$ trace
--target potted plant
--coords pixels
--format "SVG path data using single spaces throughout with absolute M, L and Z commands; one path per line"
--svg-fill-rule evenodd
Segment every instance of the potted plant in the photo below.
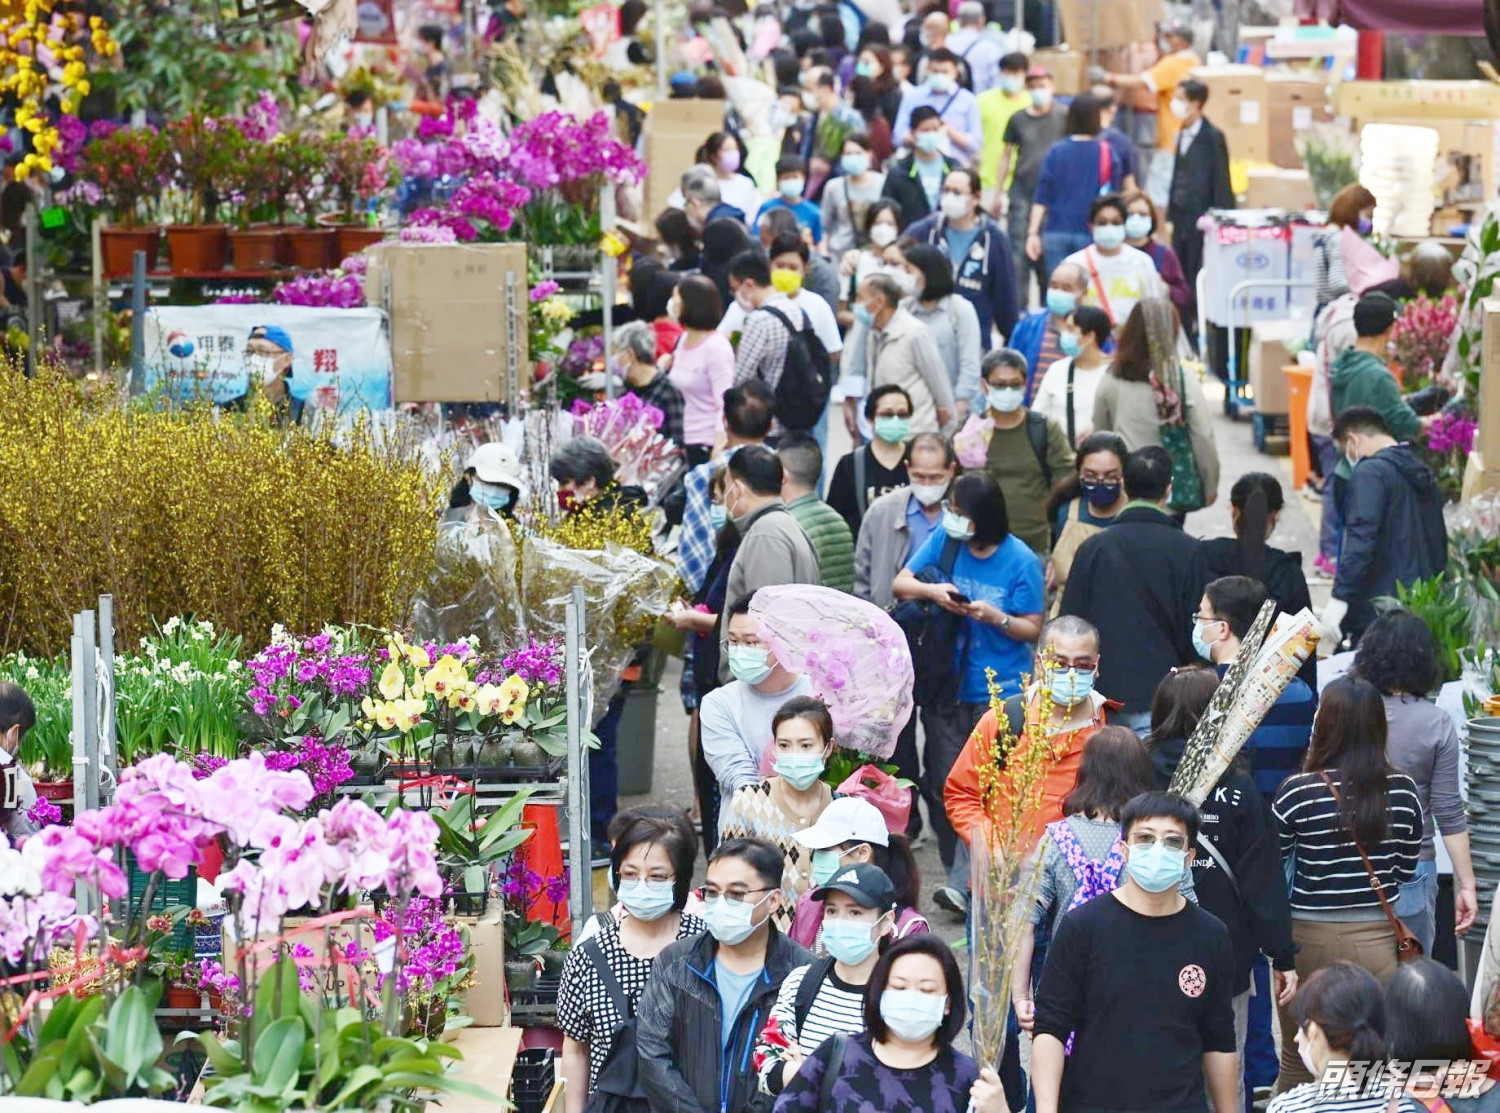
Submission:
M 244 157 L 247 144 L 240 130 L 230 123 L 204 113 L 190 113 L 168 124 L 164 135 L 177 164 L 177 179 L 188 200 L 188 221 L 169 225 L 166 231 L 173 269 L 177 273 L 205 273 L 223 270 L 228 248 L 228 227 L 217 219 L 219 205 L 227 199 L 228 187 Z
M 334 142 L 314 133 L 305 132 L 290 136 L 278 146 L 283 159 L 289 195 L 297 202 L 302 218 L 301 226 L 288 226 L 284 239 L 287 250 L 284 261 L 303 270 L 322 270 L 330 265 L 335 236 L 334 229 L 319 226 L 317 219 L 319 207 L 327 196 L 329 179 L 327 168 Z
M 151 203 L 159 196 L 164 178 L 161 168 L 168 150 L 162 136 L 152 127 L 101 129 L 83 149 L 78 177 L 96 185 L 112 221 L 101 228 L 101 250 L 106 277 L 132 273 L 134 252 L 145 251 L 148 271 L 156 267 L 161 229 L 151 218 Z
M 394 170 L 386 150 L 372 137 L 347 135 L 330 141 L 326 167 L 330 185 L 340 201 L 341 211 L 337 214 L 326 214 L 318 219 L 321 223 L 334 228 L 336 236 L 335 258 L 342 259 L 382 240 L 385 234 L 384 229 L 369 223 L 365 217 L 374 215 L 370 208 L 393 184 Z
M 544 956 L 559 939 L 558 928 L 544 922 L 527 920 L 518 915 L 513 922 L 511 911 L 506 911 L 505 976 L 507 988 L 513 991 L 534 991 Z
M 519 827 L 520 818 L 530 793 L 523 790 L 482 821 L 475 815 L 473 794 L 460 794 L 448 808 L 432 810 L 431 815 L 439 830 L 439 846 L 443 854 L 443 863 L 454 888 L 455 911 L 464 915 L 479 915 L 483 913 L 488 890 L 488 880 L 495 864 L 525 842 L 531 836 L 531 829 Z

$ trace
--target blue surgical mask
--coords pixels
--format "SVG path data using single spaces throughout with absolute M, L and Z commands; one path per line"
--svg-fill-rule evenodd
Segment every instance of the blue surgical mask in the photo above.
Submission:
M 841 157 L 840 164 L 844 174 L 850 176 L 857 176 L 866 173 L 870 168 L 870 155 L 862 153 L 845 154 Z
M 987 402 L 990 407 L 1000 413 L 1013 413 L 1020 409 L 1024 402 L 1024 387 L 990 387 L 987 391 Z
M 511 505 L 515 493 L 511 488 L 501 485 L 488 483 L 475 479 L 470 483 L 470 494 L 473 501 L 498 513 L 503 511 Z
M 1131 845 L 1128 850 L 1127 868 L 1132 879 L 1144 890 L 1154 893 L 1163 892 L 1181 883 L 1186 863 L 1185 852 L 1178 850 L 1173 850 L 1158 842 L 1148 847 Z
M 885 989 L 881 995 L 879 1005 L 880 1014 L 886 1025 L 896 1036 L 911 1042 L 918 1042 L 928 1038 L 941 1026 L 947 1010 L 947 995 L 925 993 L 915 990 L 903 990 Z
M 1064 332 L 1059 332 L 1059 346 L 1062 352 L 1070 358 L 1078 356 L 1082 346 L 1080 337 L 1076 333 Z
M 943 132 L 934 130 L 915 133 L 914 144 L 917 150 L 926 153 L 937 152 L 940 148 Z
M 804 791 L 815 784 L 826 768 L 825 755 L 820 754 L 790 754 L 777 757 L 774 763 L 775 774 L 798 791 Z
M 874 327 L 875 321 L 873 313 L 863 304 L 856 303 L 853 309 L 853 316 L 856 322 L 868 329 Z
M 1025 80 L 1024 76 L 1004 74 L 1000 79 L 1000 86 L 1007 95 L 1014 96 L 1024 88 Z
M 805 187 L 805 179 L 799 177 L 782 179 L 778 181 L 778 190 L 782 197 L 789 200 L 796 200 L 802 197 Z
M 1124 226 L 1127 239 L 1142 239 L 1149 236 L 1152 231 L 1152 218 L 1145 214 L 1134 213 L 1127 215 Z
M 671 881 L 653 881 L 636 879 L 623 881 L 617 886 L 617 895 L 630 916 L 641 921 L 654 921 L 660 918 L 675 906 L 675 883 Z
M 712 503 L 709 509 L 709 518 L 712 530 L 717 533 L 723 529 L 727 521 L 727 508 L 721 503 Z
M 1031 97 L 1033 104 L 1038 110 L 1045 111 L 1051 107 L 1053 100 L 1053 94 L 1051 90 L 1044 88 L 1036 88 L 1031 91 Z
M 1050 674 L 1049 689 L 1053 702 L 1058 705 L 1070 708 L 1087 699 L 1093 691 L 1096 678 L 1095 670 L 1068 669 L 1053 669 Z
M 822 887 L 836 874 L 841 866 L 845 853 L 835 849 L 823 849 L 812 852 L 810 876 L 813 889 Z
M 1206 639 L 1204 631 L 1205 624 L 1195 618 L 1191 636 L 1191 640 L 1194 651 L 1202 659 L 1212 661 L 1211 646 Z
M 874 931 L 876 923 L 842 919 L 838 920 L 824 920 L 820 937 L 824 947 L 832 958 L 847 965 L 856 966 L 866 960 L 875 950 L 877 943 Z
M 755 929 L 753 917 L 755 908 L 769 897 L 769 892 L 756 901 L 731 901 L 722 896 L 704 899 L 702 916 L 710 932 L 719 943 L 732 946 L 743 941 L 751 935 Z
M 906 439 L 910 431 L 909 419 L 903 416 L 888 416 L 877 417 L 873 423 L 874 432 L 881 441 L 892 445 L 900 443 Z
M 1092 228 L 1092 237 L 1095 245 L 1106 250 L 1112 250 L 1118 248 L 1124 243 L 1126 236 L 1126 228 L 1122 225 L 1097 225 Z
M 946 73 L 934 73 L 929 75 L 928 82 L 929 87 L 933 93 L 946 94 L 954 90 L 956 82 L 952 76 Z
M 1046 290 L 1046 305 L 1049 312 L 1059 318 L 1071 315 L 1077 306 L 1077 296 L 1069 292 L 1052 288 Z
M 959 514 L 950 509 L 945 509 L 943 513 L 942 522 L 943 529 L 948 537 L 958 540 L 968 540 L 972 533 L 972 521 L 967 517 Z
M 767 648 L 756 646 L 728 645 L 727 656 L 730 672 L 739 681 L 753 685 L 766 679 L 774 669 Z

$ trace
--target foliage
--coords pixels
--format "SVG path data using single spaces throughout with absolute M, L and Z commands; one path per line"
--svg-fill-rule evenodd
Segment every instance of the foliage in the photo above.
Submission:
M 531 794 L 523 790 L 481 822 L 476 815 L 473 794 L 461 792 L 448 807 L 430 813 L 439 830 L 439 846 L 443 854 L 443 863 L 451 875 L 461 879 L 463 893 L 482 894 L 487 891 L 489 874 L 494 864 L 509 855 L 532 835 L 532 829 L 519 827 L 521 814 Z
M 347 220 L 354 220 L 358 211 L 366 206 L 370 200 L 386 193 L 395 183 L 395 169 L 388 152 L 369 136 L 346 135 L 329 140 L 325 148 L 324 168 L 331 193 L 339 199 L 342 212 Z
M 1482 221 L 1471 225 L 1463 252 L 1453 271 L 1455 279 L 1464 290 L 1456 353 L 1457 360 L 1453 372 L 1463 383 L 1466 397 L 1478 403 L 1483 354 L 1482 335 L 1483 318 L 1482 305 L 1494 293 L 1496 278 L 1500 276 L 1500 215 L 1487 211 Z
M 153 127 L 145 125 L 131 128 L 99 127 L 81 153 L 80 174 L 96 188 L 105 207 L 117 222 L 127 225 L 148 221 L 152 210 L 152 202 L 156 201 L 165 182 L 164 166 L 167 155 L 166 141 Z
M 1337 191 L 1358 180 L 1359 143 L 1346 128 L 1317 124 L 1298 134 L 1294 142 L 1296 151 L 1308 170 L 1310 181 L 1318 204 L 1326 209 Z
M 18 1097 L 39 1097 L 88 1103 L 106 1098 L 163 1095 L 173 1089 L 175 1078 L 157 1064 L 165 1046 L 152 1014 L 160 995 L 160 982 L 144 987 L 131 985 L 111 1002 L 101 995 L 77 997 L 67 993 L 59 998 L 41 1026 L 23 1072 L 21 1056 L 13 1045 L 5 1048 L 5 1077 L 16 1080 L 12 1092 Z
M 517 856 L 502 876 L 500 891 L 505 901 L 503 928 L 507 959 L 538 956 L 553 948 L 562 936 L 553 924 L 531 918 L 533 907 L 543 899 L 557 906 L 568 898 L 569 879 L 566 869 L 560 876 L 548 878 L 537 873 Z
M 60 10 L 56 0 L 6 0 L 0 4 L 0 89 L 13 110 L 13 125 L 30 133 L 30 148 L 16 168 L 16 177 L 25 178 L 34 172 L 49 173 L 53 167 L 52 155 L 62 141 L 59 119 L 50 116 L 43 105 L 54 95 L 63 118 L 76 117 L 81 100 L 90 93 L 85 41 L 97 57 L 109 57 L 118 51 L 100 15 L 89 16 L 86 33 L 78 11 Z
M 1450 570 L 1408 585 L 1398 584 L 1396 598 L 1384 597 L 1375 601 L 1378 606 L 1400 606 L 1422 618 L 1432 632 L 1443 676 L 1443 682 L 1458 680 L 1462 674 L 1461 654 L 1475 641 L 1470 613 L 1458 577 L 1451 574 Z
M 170 121 L 164 131 L 166 149 L 176 161 L 176 177 L 190 200 L 189 221 L 195 223 L 215 220 L 218 204 L 239 177 L 240 169 L 254 148 L 240 129 L 207 113 L 190 113 Z

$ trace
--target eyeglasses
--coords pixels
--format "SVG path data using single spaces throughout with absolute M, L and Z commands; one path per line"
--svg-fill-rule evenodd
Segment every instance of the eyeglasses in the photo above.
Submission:
M 1099 660 L 1097 656 L 1072 659 L 1057 657 L 1049 662 L 1052 669 L 1056 672 L 1064 672 L 1072 670 L 1091 672 L 1097 669 Z
M 643 880 L 655 883 L 670 883 L 675 881 L 675 873 L 657 870 L 648 871 L 644 876 L 637 870 L 630 868 L 622 868 L 619 874 L 619 881 L 639 881 Z
M 1226 621 L 1211 615 L 1206 616 L 1204 615 L 1194 614 L 1195 621 L 1203 623 L 1216 623 Z
M 1181 852 L 1187 850 L 1188 842 L 1186 836 L 1175 834 L 1166 835 L 1159 838 L 1153 833 L 1142 831 L 1132 833 L 1129 842 L 1130 847 L 1145 849 L 1153 847 L 1159 843 L 1167 849 L 1171 851 Z
M 1080 479 L 1082 483 L 1103 484 L 1118 483 L 1122 481 L 1122 472 L 1116 471 L 1104 474 L 1099 474 L 1085 470 L 1080 473 Z
M 701 890 L 701 897 L 705 902 L 718 900 L 722 898 L 731 904 L 758 903 L 746 900 L 750 895 L 756 893 L 763 893 L 773 891 L 774 887 L 764 887 L 752 889 L 740 889 L 722 890 L 710 885 L 704 885 Z

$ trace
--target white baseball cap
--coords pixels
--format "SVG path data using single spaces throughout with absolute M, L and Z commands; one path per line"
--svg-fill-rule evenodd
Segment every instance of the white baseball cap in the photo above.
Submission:
M 794 839 L 809 849 L 820 850 L 848 843 L 866 843 L 884 846 L 889 846 L 889 831 L 882 813 L 868 801 L 857 797 L 839 797 L 829 804 L 812 827 L 794 833 Z
M 478 446 L 469 455 L 465 464 L 466 470 L 473 470 L 477 478 L 486 483 L 507 485 L 520 491 L 524 490 L 525 485 L 519 460 L 511 449 L 501 442 L 493 441 Z

